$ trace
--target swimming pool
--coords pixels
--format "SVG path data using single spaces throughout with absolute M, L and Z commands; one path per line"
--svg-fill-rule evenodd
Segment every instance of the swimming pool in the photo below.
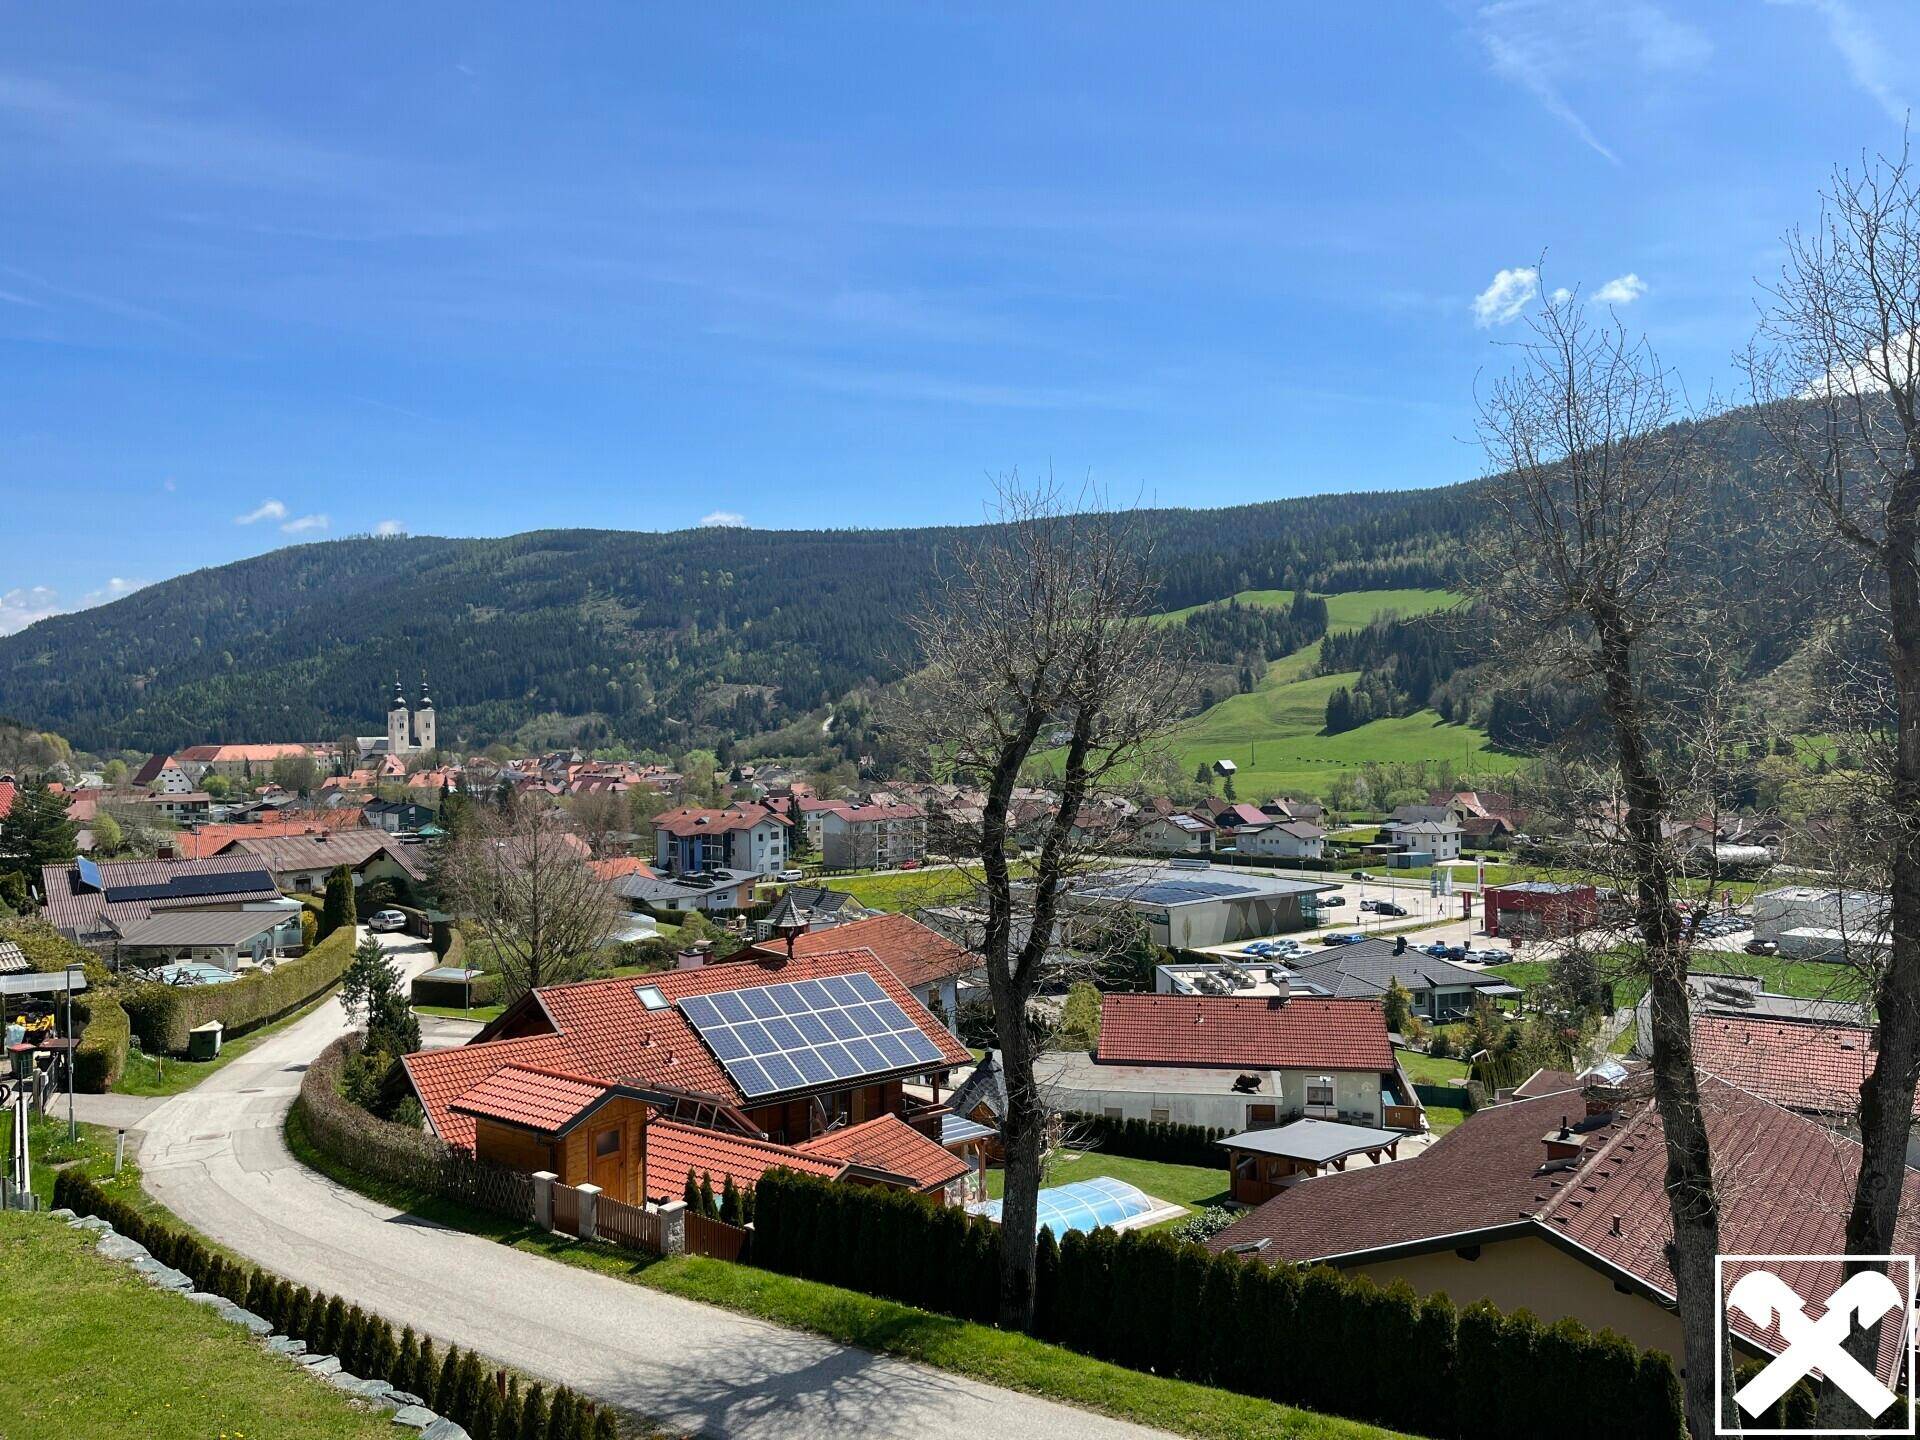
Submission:
M 1057 1187 L 1044 1188 L 1038 1192 L 1038 1223 L 1060 1239 L 1070 1231 L 1088 1231 L 1105 1226 L 1120 1229 L 1165 1207 L 1133 1186 L 1111 1177 L 1100 1177 Z M 997 1199 L 968 1205 L 969 1213 L 985 1216 L 996 1223 L 1000 1222 L 1002 1202 Z

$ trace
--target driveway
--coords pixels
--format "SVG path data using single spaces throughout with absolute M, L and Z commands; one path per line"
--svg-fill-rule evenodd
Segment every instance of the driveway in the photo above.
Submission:
M 402 1323 L 651 1418 L 666 1429 L 719 1437 L 924 1437 L 928 1435 L 1019 1435 L 1024 1440 L 1106 1440 L 1155 1434 L 1118 1421 L 866 1352 L 556 1263 L 417 1219 L 345 1190 L 299 1165 L 285 1149 L 280 1127 L 308 1062 L 350 1025 L 336 999 L 145 1117 L 141 1164 L 150 1191 L 190 1225 L 297 1283 L 335 1292 Z M 396 948 L 411 974 L 433 963 L 423 946 Z

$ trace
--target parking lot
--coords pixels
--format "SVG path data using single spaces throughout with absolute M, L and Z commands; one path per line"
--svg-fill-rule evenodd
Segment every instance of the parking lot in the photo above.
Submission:
M 1331 932 L 1371 936 L 1405 934 L 1410 947 L 1422 947 L 1436 942 L 1471 950 L 1501 950 L 1512 959 L 1545 959 L 1565 941 L 1528 942 L 1486 935 L 1481 897 L 1464 889 L 1447 896 L 1432 896 L 1426 879 L 1392 880 L 1386 872 L 1368 872 L 1368 878 L 1347 878 L 1322 896 L 1319 929 L 1263 939 L 1301 941 L 1310 952 L 1324 948 L 1320 937 Z M 1713 915 L 1703 922 L 1698 948 L 1737 953 L 1754 938 L 1749 918 L 1734 913 Z M 1239 957 L 1255 939 L 1208 947 L 1207 953 Z M 1384 914 L 1362 903 L 1385 901 L 1409 912 L 1405 915 Z M 1596 931 L 1588 939 L 1602 947 L 1616 942 L 1618 934 Z M 1471 883 L 1472 869 L 1461 869 L 1455 884 Z M 1470 969 L 1500 961 L 1465 961 Z M 1461 913 L 1468 899 L 1472 902 L 1471 918 Z

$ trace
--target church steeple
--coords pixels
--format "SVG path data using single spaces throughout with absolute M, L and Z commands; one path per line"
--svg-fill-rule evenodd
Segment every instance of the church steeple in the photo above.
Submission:
M 434 707 L 429 691 L 426 674 L 423 668 L 421 678 L 421 695 L 419 706 L 414 715 L 414 739 L 417 750 L 431 752 L 437 748 L 437 731 Z
M 399 675 L 396 671 L 394 694 L 388 716 L 387 753 L 396 755 L 407 753 L 410 749 L 410 719 Z

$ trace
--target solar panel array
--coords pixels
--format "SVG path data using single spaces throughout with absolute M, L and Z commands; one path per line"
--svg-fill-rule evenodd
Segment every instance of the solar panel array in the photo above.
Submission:
M 683 998 L 677 1002 L 682 1013 L 743 1094 L 749 1099 L 947 1062 L 939 1048 L 870 975 L 859 973 Z
M 96 891 L 101 891 L 105 888 L 103 878 L 98 863 L 85 856 L 81 856 L 76 858 L 76 865 L 79 881 Z
M 104 892 L 109 903 L 162 900 L 269 891 L 276 888 L 270 873 L 265 870 L 249 870 L 171 876 L 166 882 L 109 886 Z

